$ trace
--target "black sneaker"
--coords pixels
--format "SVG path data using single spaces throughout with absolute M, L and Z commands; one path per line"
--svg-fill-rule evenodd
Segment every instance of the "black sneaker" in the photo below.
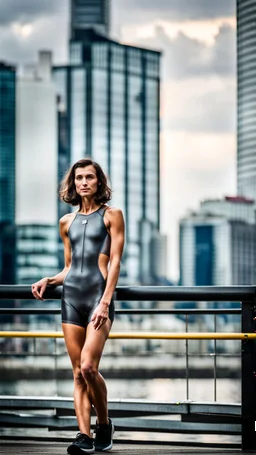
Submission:
M 87 435 L 82 433 L 78 433 L 75 439 L 71 445 L 67 448 L 67 453 L 77 455 L 85 453 L 87 454 L 91 454 L 95 452 L 95 448 L 93 444 L 93 439 L 91 438 Z
M 114 431 L 114 426 L 110 418 L 109 420 L 109 424 L 96 424 L 96 428 L 95 432 L 96 434 L 94 442 L 95 450 L 98 451 L 107 451 L 111 449 L 113 445 L 113 441 L 112 439 Z

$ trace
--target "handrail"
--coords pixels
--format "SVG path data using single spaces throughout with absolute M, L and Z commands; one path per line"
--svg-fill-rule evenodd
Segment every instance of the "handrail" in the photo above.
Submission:
M 144 300 L 152 301 L 156 300 L 161 301 L 168 301 L 172 300 L 181 301 L 189 301 L 193 300 L 206 301 L 230 301 L 234 302 L 241 301 L 246 302 L 251 301 L 256 298 L 256 286 L 200 286 L 196 287 L 184 286 L 117 286 L 115 292 L 114 299 L 131 301 Z M 34 299 L 29 285 L 0 285 L 0 299 Z M 45 292 L 45 299 L 60 299 L 62 294 L 62 286 L 53 287 L 48 286 Z
M 171 333 L 165 332 L 113 332 L 108 335 L 110 339 L 180 339 L 198 339 L 239 340 L 256 339 L 256 333 L 242 333 L 208 332 L 175 332 Z M 58 331 L 12 331 L 0 331 L 0 338 L 64 338 L 63 333 Z
M 172 308 L 164 309 L 151 309 L 153 308 L 145 309 L 138 309 L 134 308 L 126 309 L 122 309 L 116 308 L 115 311 L 116 314 L 135 315 L 144 314 L 142 315 L 148 314 L 152 315 L 153 314 L 161 315 L 174 314 L 181 314 L 185 315 L 190 314 L 196 315 L 205 314 L 217 315 L 222 314 L 233 314 L 241 315 L 241 308 L 236 308 L 218 309 L 220 308 L 210 309 L 207 308 L 203 309 L 170 309 Z M 0 314 L 13 314 L 17 315 L 36 314 L 48 314 L 57 315 L 61 314 L 61 308 L 51 308 L 45 307 L 47 308 L 0 308 Z
M 256 335 L 256 286 L 201 286 L 197 287 L 165 286 L 117 286 L 114 295 L 114 299 L 118 301 L 152 301 L 198 301 L 241 302 L 241 333 L 234 334 L 220 333 L 221 338 L 233 335 L 231 339 L 240 339 L 242 343 L 241 353 L 242 365 L 242 450 L 256 450 L 256 434 L 255 430 L 256 414 L 256 345 L 255 341 Z M 34 300 L 30 285 L 0 285 L 0 299 L 21 299 Z M 45 292 L 44 296 L 46 300 L 51 300 L 60 299 L 62 295 L 62 286 L 54 287 L 48 286 Z M 181 336 L 184 339 L 192 339 L 196 337 L 203 337 L 207 334 L 201 333 L 187 333 L 183 334 L 168 334 L 168 338 Z M 219 333 L 215 332 L 211 334 L 206 335 L 216 340 Z M 125 314 L 136 314 L 136 310 L 129 311 Z M 190 310 L 185 308 L 184 314 L 189 314 Z M 231 314 L 229 309 L 225 309 L 224 313 Z M 182 312 L 175 310 L 176 315 Z M 141 332 L 140 337 L 146 336 Z M 22 332 L 18 332 L 17 336 L 20 336 Z M 110 337 L 114 337 L 113 331 Z M 198 315 L 203 313 L 197 311 Z M 211 311 L 206 309 L 206 313 Z M 160 310 L 156 312 L 160 315 Z M 146 310 L 142 313 L 146 314 Z M 48 314 L 50 309 L 47 309 Z M 239 314 L 240 310 L 236 312 Z

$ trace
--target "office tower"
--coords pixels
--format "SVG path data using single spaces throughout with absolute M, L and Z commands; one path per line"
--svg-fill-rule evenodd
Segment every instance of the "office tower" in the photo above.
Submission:
M 0 283 L 6 284 L 15 282 L 15 139 L 15 117 L 16 95 L 16 69 L 13 67 L 1 62 L 0 65 Z
M 84 37 L 84 32 L 89 28 L 90 28 L 103 35 L 108 36 L 109 34 L 110 1 L 111 0 L 71 0 L 71 15 L 70 32 L 70 36 L 71 40 L 83 41 Z
M 17 81 L 17 105 L 16 114 L 17 134 L 16 157 L 16 224 L 42 223 L 55 225 L 57 221 L 57 107 L 55 86 L 52 80 L 51 61 L 51 55 L 48 51 L 39 52 L 39 61 L 37 66 L 33 69 L 25 72 Z
M 256 29 L 255 25 L 256 19 L 256 5 L 254 0 L 237 0 L 237 70 L 238 92 L 237 96 L 238 108 L 237 131 L 237 167 L 238 189 L 237 193 L 256 200 L 256 130 L 255 126 L 256 120 L 256 66 L 255 62 L 256 56 Z
M 143 228 L 150 222 L 152 232 L 159 229 L 159 64 L 160 56 L 159 52 L 123 45 L 117 42 L 104 38 L 89 29 L 83 42 L 75 41 L 70 42 L 70 54 L 71 62 L 69 66 L 54 67 L 54 76 L 61 109 L 61 119 L 65 119 L 67 130 L 66 134 L 68 147 L 62 147 L 62 151 L 66 150 L 68 163 L 73 163 L 84 156 L 90 156 L 101 165 L 110 178 L 114 192 L 111 203 L 123 210 L 126 222 L 126 246 L 122 264 L 122 274 L 127 275 L 130 283 L 138 281 L 140 276 L 140 263 Z M 58 171 L 63 175 L 64 169 Z
M 181 220 L 180 225 L 180 284 L 188 286 L 203 285 L 253 285 L 255 281 L 256 259 L 256 235 L 255 212 L 255 205 L 253 201 L 244 199 L 243 203 L 240 198 L 229 198 L 219 201 L 219 210 L 218 208 L 218 201 L 203 202 L 199 211 Z M 222 209 L 226 204 L 226 211 Z M 240 207 L 234 207 L 237 203 Z
M 46 276 L 54 276 L 58 271 L 58 246 L 56 225 L 45 224 L 34 224 L 20 224 L 16 226 L 17 236 L 17 282 L 20 284 L 31 284 Z
M 167 236 L 160 234 L 153 223 L 143 219 L 139 224 L 140 252 L 140 256 L 139 279 L 141 284 L 148 285 L 154 285 L 167 284 L 166 274 L 167 276 Z
M 254 200 L 240 196 L 226 196 L 222 199 L 208 199 L 201 202 L 200 207 L 200 213 L 205 214 L 212 214 L 224 216 L 230 219 L 237 221 L 246 221 L 247 223 L 254 224 L 256 223 L 256 205 Z
M 16 156 L 16 218 L 17 240 L 17 283 L 30 284 L 46 275 L 53 274 L 58 271 L 57 206 L 57 192 L 58 188 L 57 179 L 57 104 L 55 88 L 52 78 L 51 53 L 47 51 L 40 51 L 38 64 L 33 68 L 26 69 L 17 81 L 16 131 L 17 135 Z

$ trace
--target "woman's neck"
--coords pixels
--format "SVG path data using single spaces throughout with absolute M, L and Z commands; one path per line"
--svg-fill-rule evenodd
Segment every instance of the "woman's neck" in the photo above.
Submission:
M 98 209 L 101 205 L 102 204 L 97 203 L 93 200 L 90 201 L 86 200 L 87 201 L 83 200 L 82 199 L 82 203 L 80 207 L 79 212 L 85 213 L 85 214 L 93 212 Z

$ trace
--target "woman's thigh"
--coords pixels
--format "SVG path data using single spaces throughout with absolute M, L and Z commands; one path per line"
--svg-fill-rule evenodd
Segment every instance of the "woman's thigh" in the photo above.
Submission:
M 83 327 L 73 324 L 62 323 L 62 328 L 64 336 L 66 346 L 73 368 L 79 367 L 81 364 L 81 354 L 85 343 L 86 331 Z
M 86 337 L 84 345 L 82 350 L 81 357 L 81 363 L 87 362 L 97 368 L 99 364 L 105 344 L 109 334 L 112 324 L 109 318 L 104 325 L 98 330 L 95 330 L 92 322 L 88 324 L 86 331 Z

